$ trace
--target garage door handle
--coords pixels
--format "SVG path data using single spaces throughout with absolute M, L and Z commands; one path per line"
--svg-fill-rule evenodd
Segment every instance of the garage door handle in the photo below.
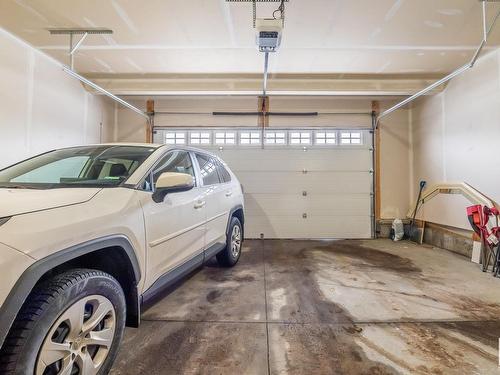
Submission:
M 226 198 L 227 197 L 231 197 L 233 193 L 231 192 L 233 191 L 229 191 L 225 193 Z
M 194 207 L 195 209 L 199 209 L 204 207 L 206 203 L 205 201 L 200 201 L 196 203 L 195 203 Z

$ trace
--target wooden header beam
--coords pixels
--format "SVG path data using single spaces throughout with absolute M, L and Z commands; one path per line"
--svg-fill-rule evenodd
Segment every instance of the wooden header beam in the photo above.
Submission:
M 380 170 L 381 172 L 380 163 L 380 129 L 375 125 L 372 130 L 374 132 L 373 136 L 374 144 L 373 143 L 374 151 L 373 155 L 374 161 L 374 184 L 375 204 L 374 211 L 376 220 L 379 220 L 381 217 L 381 182 Z M 380 103 L 377 101 L 372 101 L 372 112 L 375 119 L 379 117 L 380 111 Z
M 258 122 L 258 126 L 261 128 L 265 128 L 269 127 L 269 119 L 270 105 L 269 96 L 259 96 L 258 99 L 258 106 L 257 110 L 259 113 Z
M 153 143 L 153 134 L 154 122 L 155 108 L 155 104 L 154 100 L 149 99 L 146 104 L 147 108 L 146 112 L 148 113 L 149 118 L 146 124 L 146 143 Z

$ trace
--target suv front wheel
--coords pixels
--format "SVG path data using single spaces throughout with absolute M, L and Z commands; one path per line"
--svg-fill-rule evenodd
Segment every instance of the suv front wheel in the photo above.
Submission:
M 101 271 L 86 269 L 75 269 L 56 276 L 43 282 L 30 294 L 13 324 L 0 353 L 0 374 L 68 375 L 107 374 L 113 362 L 124 331 L 126 306 L 124 294 L 118 282 L 110 275 Z

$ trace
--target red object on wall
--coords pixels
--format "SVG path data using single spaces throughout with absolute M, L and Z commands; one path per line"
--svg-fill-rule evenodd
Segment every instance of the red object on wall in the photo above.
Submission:
M 493 227 L 489 232 L 487 225 L 491 216 L 498 217 L 500 214 L 499 210 L 495 207 L 490 208 L 486 206 L 476 205 L 467 207 L 467 213 L 469 221 L 474 231 L 478 236 L 482 238 L 485 244 L 490 245 L 497 245 L 488 239 L 492 235 L 500 239 L 500 227 Z
M 481 205 L 476 205 L 468 207 L 467 208 L 467 213 L 469 221 L 475 233 L 480 236 L 481 234 L 481 229 L 480 229 L 483 225 L 483 219 L 482 221 L 483 215 L 483 210 Z

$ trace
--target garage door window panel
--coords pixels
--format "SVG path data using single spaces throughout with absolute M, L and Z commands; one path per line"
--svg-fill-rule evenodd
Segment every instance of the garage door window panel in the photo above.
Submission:
M 298 146 L 303 145 L 311 145 L 311 132 L 303 131 L 294 131 L 290 132 L 290 144 Z
M 362 145 L 362 133 L 360 132 L 341 132 L 340 141 L 341 145 Z
M 216 131 L 215 134 L 215 144 L 218 145 L 235 145 L 236 143 L 236 132 L 230 132 Z
M 184 132 L 166 132 L 165 135 L 165 143 L 171 145 L 185 145 L 186 143 L 186 133 Z
M 261 144 L 261 136 L 260 132 L 256 131 L 243 131 L 245 132 L 240 132 L 240 145 L 247 146 L 256 146 Z
M 191 145 L 204 146 L 209 146 L 211 143 L 211 136 L 210 132 L 190 132 L 190 143 Z
M 265 144 L 268 145 L 279 145 L 283 146 L 286 145 L 287 141 L 286 136 L 286 132 L 284 131 L 275 131 L 269 132 L 269 131 L 265 133 Z
M 321 131 L 319 131 L 315 133 L 315 144 L 319 146 L 327 146 L 331 145 L 332 146 L 337 144 L 337 132 Z

